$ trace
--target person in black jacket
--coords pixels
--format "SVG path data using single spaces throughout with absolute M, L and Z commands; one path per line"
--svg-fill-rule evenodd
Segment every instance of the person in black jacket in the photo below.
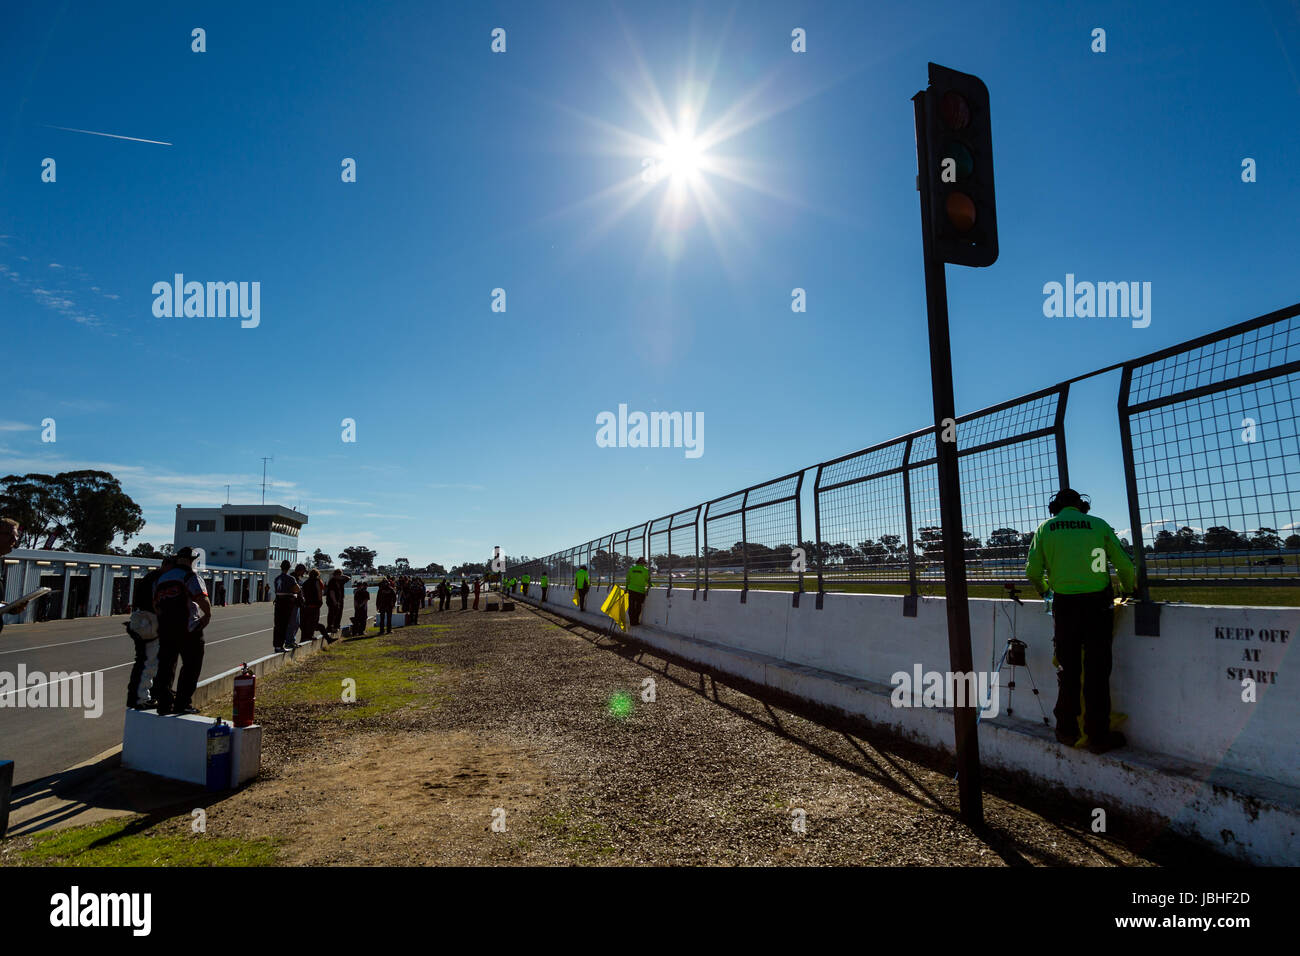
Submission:
M 354 587 L 354 615 L 352 619 L 352 626 L 351 635 L 356 636 L 364 635 L 368 628 L 368 609 L 370 596 L 365 580 L 361 579 Z
M 327 608 L 327 630 L 331 635 L 340 632 L 344 601 L 346 596 L 345 585 L 351 578 L 338 569 L 334 569 L 325 587 L 325 597 Z
M 292 563 L 285 559 L 281 564 L 281 573 L 274 580 L 273 584 L 275 596 L 273 608 L 273 645 L 276 652 L 297 647 L 297 643 L 290 631 L 294 610 L 297 606 L 300 590 L 297 581 L 289 572 Z
M 174 566 L 160 574 L 153 590 L 153 607 L 158 619 L 159 663 L 154 688 L 159 714 L 192 714 L 198 711 L 192 705 L 192 696 L 196 688 L 204 656 L 203 630 L 211 620 L 211 604 L 202 580 L 191 568 L 197 553 L 190 547 L 181 547 L 174 556 Z M 182 664 L 174 696 L 170 687 L 178 658 Z
M 324 599 L 324 585 L 316 568 L 312 568 L 302 585 L 301 632 L 305 641 L 313 640 L 318 631 L 327 642 L 333 641 L 326 627 L 320 623 L 320 614 Z
M 376 602 L 378 617 L 378 622 L 381 634 L 392 632 L 392 615 L 396 604 L 397 592 L 391 577 L 385 577 L 378 586 Z

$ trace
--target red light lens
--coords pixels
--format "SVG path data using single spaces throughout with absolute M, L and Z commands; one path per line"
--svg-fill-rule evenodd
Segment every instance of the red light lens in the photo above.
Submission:
M 969 105 L 965 97 L 954 91 L 948 91 L 940 98 L 940 115 L 947 128 L 955 130 L 959 130 L 968 126 L 970 122 L 970 110 Z

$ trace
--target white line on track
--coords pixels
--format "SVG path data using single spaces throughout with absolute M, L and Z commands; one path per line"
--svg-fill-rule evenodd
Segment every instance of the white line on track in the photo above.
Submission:
M 71 641 L 51 643 L 51 644 L 0 651 L 0 656 L 44 649 L 74 645 L 108 639 L 121 639 L 127 635 L 123 633 L 107 635 Z M 223 618 L 223 623 L 228 621 L 232 622 L 241 619 L 257 616 L 256 614 L 246 614 L 233 617 Z M 209 643 L 221 643 L 219 641 Z
M 0 699 L 15 695 L 20 692 L 24 693 L 32 690 L 69 680 L 79 679 L 86 673 L 104 673 L 108 671 L 132 665 L 134 660 L 88 672 L 77 672 L 59 680 L 37 685 L 32 685 L 12 691 L 0 695 Z M 256 631 L 205 643 L 205 648 L 230 641 L 271 631 L 274 628 L 264 628 Z

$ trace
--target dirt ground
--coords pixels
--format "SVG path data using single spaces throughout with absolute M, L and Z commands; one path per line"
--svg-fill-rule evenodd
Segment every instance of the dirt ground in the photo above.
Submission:
M 281 863 L 317 865 L 681 864 L 690 865 L 1149 865 L 1171 859 L 1090 833 L 1086 811 L 1047 808 L 1047 817 L 990 794 L 985 799 L 986 830 L 977 834 L 957 818 L 957 790 L 947 763 L 771 706 L 695 670 L 522 605 L 507 613 L 424 613 L 425 625 L 397 630 L 392 636 L 343 642 L 270 680 L 305 680 L 324 667 L 343 673 L 363 643 L 402 660 L 416 691 L 397 708 L 354 719 L 346 710 L 367 705 L 367 677 L 358 672 L 356 704 L 323 700 L 258 704 L 265 735 L 262 775 L 255 783 L 206 807 L 209 836 L 276 839 Z M 155 824 L 161 830 L 189 831 L 187 811 Z

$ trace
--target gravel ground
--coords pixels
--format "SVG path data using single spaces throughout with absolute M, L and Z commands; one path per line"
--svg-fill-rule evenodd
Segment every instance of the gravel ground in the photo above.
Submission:
M 1207 860 L 1179 843 L 1122 842 L 1090 833 L 1087 808 L 1055 805 L 1008 788 L 985 796 L 986 829 L 978 834 L 959 820 L 950 760 L 840 724 L 830 715 L 796 713 L 634 645 L 611 639 L 547 613 L 520 605 L 510 613 L 426 613 L 422 625 L 365 641 L 407 664 L 417 693 L 401 708 L 365 717 L 342 701 L 288 704 L 257 704 L 266 738 L 259 780 L 224 799 L 206 800 L 209 835 L 276 840 L 281 862 L 292 865 L 1136 865 Z M 346 641 L 269 679 L 279 681 L 343 674 L 361 645 Z M 150 824 L 155 831 L 189 832 L 187 809 Z M 358 668 L 358 705 L 366 704 L 367 671 Z
M 264 714 L 268 743 L 263 781 L 232 798 L 251 834 L 285 833 L 287 863 L 719 865 L 1146 865 L 1168 861 L 1089 832 L 1086 808 L 1066 809 L 1052 819 L 996 796 L 985 795 L 987 829 L 979 835 L 957 818 L 957 790 L 945 761 L 846 731 L 755 698 L 694 669 L 519 604 L 513 613 L 449 613 L 425 618 L 448 628 L 401 630 L 383 640 L 422 648 L 405 652 L 420 671 L 428 702 L 346 727 L 312 722 L 290 707 Z M 293 807 L 297 823 L 276 819 L 283 800 Z

